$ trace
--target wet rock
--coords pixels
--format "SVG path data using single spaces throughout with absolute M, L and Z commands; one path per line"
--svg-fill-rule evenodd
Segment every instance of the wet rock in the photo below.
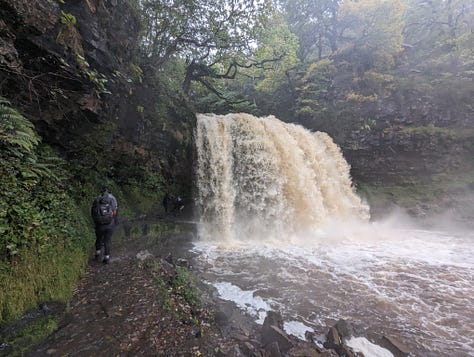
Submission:
M 241 342 L 245 342 L 249 340 L 250 339 L 246 336 L 240 333 L 234 333 L 233 335 L 232 333 L 232 338 L 236 340 Z
M 305 344 L 300 345 L 302 346 L 297 346 L 291 349 L 289 354 L 293 357 L 320 357 L 321 355 L 320 351 L 319 351 L 315 348 L 307 345 Z
M 337 352 L 339 356 L 344 357 L 364 357 L 364 355 L 363 354 L 354 352 L 351 348 L 345 345 L 342 345 L 336 349 L 336 353 Z
M 344 339 L 350 338 L 353 334 L 352 329 L 352 327 L 349 321 L 342 319 L 340 319 L 336 324 L 334 327 L 335 327 L 340 336 Z
M 281 357 L 282 355 L 279 346 L 278 341 L 277 343 L 276 341 L 269 344 L 265 347 L 265 352 L 264 356 L 267 357 Z
M 178 258 L 176 262 L 176 265 L 183 267 L 185 267 L 189 268 L 190 266 L 190 264 L 188 260 L 183 258 Z
M 146 260 L 148 258 L 154 257 L 153 256 L 148 250 L 144 250 L 142 251 L 141 251 L 136 254 L 136 258 L 142 261 Z
M 293 345 L 287 335 L 283 330 L 283 320 L 280 314 L 273 311 L 269 311 L 264 321 L 261 332 L 262 336 L 262 342 L 264 346 L 277 342 L 279 346 L 279 350 L 282 352 L 288 351 Z
M 279 328 L 279 329 L 283 329 L 283 321 L 282 316 L 278 313 L 274 311 L 268 311 L 266 316 L 264 322 L 263 326 L 275 326 Z
M 353 357 L 362 356 L 361 354 L 357 354 L 349 347 L 345 345 L 343 337 L 338 329 L 342 330 L 342 333 L 348 336 L 350 330 L 349 326 L 346 321 L 340 319 L 335 326 L 330 328 L 326 336 L 326 340 L 324 343 L 324 347 L 328 349 L 332 349 L 336 351 L 339 356 L 349 357 Z
M 241 349 L 245 356 L 253 357 L 257 357 L 258 356 L 258 352 L 254 345 L 253 346 L 250 342 L 246 342 L 242 345 Z
M 214 319 L 218 326 L 224 326 L 228 324 L 229 322 L 229 320 L 227 316 L 223 311 L 219 310 L 214 313 Z
M 6 5 L 10 6 L 13 11 L 17 14 L 18 18 L 16 19 L 13 18 L 9 20 L 19 20 L 23 22 L 25 26 L 28 26 L 28 30 L 33 34 L 42 34 L 47 32 L 53 28 L 57 22 L 59 17 L 59 8 L 58 4 L 54 2 L 44 1 L 16 0 L 5 0 Z
M 326 336 L 326 340 L 323 344 L 325 348 L 330 349 L 335 349 L 340 346 L 342 345 L 342 339 L 339 333 L 335 327 L 331 327 L 328 332 Z
M 409 351 L 407 347 L 402 343 L 394 338 L 393 337 L 383 336 L 379 342 L 378 343 L 380 346 L 385 348 L 391 352 L 395 357 L 406 357 L 409 355 Z
M 262 328 L 262 341 L 263 345 L 267 346 L 271 344 L 276 342 L 279 347 L 279 351 L 286 352 L 294 346 L 284 331 L 279 328 L 275 326 L 268 326 L 268 325 L 264 328 Z
M 305 331 L 305 337 L 306 341 L 314 343 L 316 343 L 317 339 L 316 338 L 316 334 L 314 332 L 310 331 Z

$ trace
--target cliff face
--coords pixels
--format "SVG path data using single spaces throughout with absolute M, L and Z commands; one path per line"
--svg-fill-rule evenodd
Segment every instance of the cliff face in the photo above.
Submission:
M 82 6 L 76 5 L 76 9 L 60 8 L 60 3 L 47 1 L 6 0 L 0 2 L 0 9 L 2 16 L 1 77 L 2 81 L 1 94 L 9 99 L 27 114 L 30 120 L 35 122 L 41 134 L 46 140 L 60 144 L 66 140 L 61 140 L 61 136 L 74 131 L 70 124 L 91 121 L 105 120 L 107 117 L 116 116 L 119 111 L 113 99 L 121 94 L 114 91 L 124 85 L 126 81 L 116 80 L 107 83 L 107 90 L 115 92 L 113 96 L 106 96 L 101 84 L 105 84 L 105 78 L 121 68 L 118 58 L 112 54 L 116 46 L 111 46 L 113 39 L 108 32 L 102 29 L 98 19 L 113 15 L 106 9 L 106 3 L 97 1 L 80 2 Z M 132 51 L 123 46 L 124 60 L 130 60 Z M 129 33 L 137 32 L 137 23 Z M 120 32 L 125 33 L 126 27 Z M 100 36 L 102 41 L 96 41 Z
M 445 98 L 431 96 L 425 97 L 420 93 L 399 93 L 399 95 L 380 100 L 375 106 L 365 113 L 369 117 L 374 114 L 377 124 L 372 127 L 355 129 L 340 144 L 348 161 L 352 167 L 351 173 L 357 182 L 374 187 L 387 187 L 380 197 L 376 198 L 370 193 L 373 206 L 380 209 L 382 205 L 382 200 L 389 204 L 393 203 L 408 209 L 410 213 L 420 216 L 450 211 L 457 216 L 472 220 L 474 212 L 474 128 L 469 108 L 447 103 Z
M 183 108 L 179 113 L 170 111 L 160 120 L 168 125 L 153 129 L 154 138 L 147 134 L 146 122 L 158 115 L 152 110 L 156 101 L 174 101 L 168 98 L 157 98 L 158 92 L 135 61 L 140 31 L 138 16 L 127 0 L 91 0 L 63 3 L 50 0 L 0 0 L 0 95 L 6 98 L 28 118 L 32 121 L 45 142 L 55 147 L 68 159 L 85 162 L 93 169 L 97 164 L 96 152 L 102 152 L 115 167 L 123 165 L 123 160 L 132 157 L 136 161 L 154 166 L 152 171 L 188 186 L 190 179 L 190 149 L 176 150 L 181 144 L 178 133 L 184 130 L 190 132 L 189 126 L 193 116 L 182 103 L 175 106 Z M 87 153 L 88 147 L 95 149 Z

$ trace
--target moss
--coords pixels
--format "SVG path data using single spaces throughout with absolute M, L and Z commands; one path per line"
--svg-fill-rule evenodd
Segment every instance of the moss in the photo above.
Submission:
M 58 34 L 56 40 L 57 43 L 71 49 L 75 53 L 79 55 L 84 56 L 84 50 L 82 44 L 82 38 L 76 26 L 77 21 L 74 15 L 61 11 L 61 26 Z
M 432 124 L 424 126 L 410 127 L 402 127 L 402 131 L 408 134 L 414 135 L 418 135 L 422 136 L 431 137 L 435 136 L 449 138 L 453 139 L 457 135 L 453 129 L 449 128 L 438 127 Z
M 16 258 L 12 264 L 8 265 L 3 263 L 0 273 L 0 281 L 2 281 L 2 288 L 0 292 L 0 326 L 4 325 L 21 315 L 25 310 L 38 306 L 39 303 L 47 301 L 56 301 L 67 302 L 71 297 L 76 282 L 84 270 L 87 257 L 87 253 L 83 248 L 72 245 L 63 246 L 56 245 L 39 254 L 37 250 L 31 249 L 23 250 L 20 256 Z

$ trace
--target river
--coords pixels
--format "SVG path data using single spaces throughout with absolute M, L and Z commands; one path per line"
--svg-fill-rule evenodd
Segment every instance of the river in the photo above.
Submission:
M 340 317 L 352 322 L 357 335 L 375 340 L 383 335 L 394 337 L 406 345 L 414 356 L 451 356 L 466 357 L 474 355 L 474 280 L 474 234 L 457 234 L 409 229 L 395 229 L 374 223 L 365 227 L 346 232 L 319 233 L 301 240 L 295 238 L 286 242 L 236 242 L 224 245 L 201 241 L 195 242 L 194 250 L 198 256 L 197 268 L 204 273 L 206 280 L 217 288 L 222 299 L 234 301 L 244 311 L 261 323 L 267 310 L 278 310 L 283 314 L 286 331 L 303 338 L 305 330 L 311 330 L 322 336 Z

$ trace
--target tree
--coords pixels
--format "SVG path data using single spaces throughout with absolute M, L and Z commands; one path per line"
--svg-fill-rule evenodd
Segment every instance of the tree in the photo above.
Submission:
M 289 27 L 282 14 L 277 11 L 267 22 L 265 27 L 258 37 L 257 48 L 254 54 L 254 62 L 261 64 L 253 67 L 246 73 L 256 79 L 256 87 L 259 91 L 266 92 L 271 92 L 288 83 L 288 71 L 300 64 L 297 55 L 299 46 L 297 37 L 290 31 Z M 276 60 L 268 60 L 270 59 L 278 59 Z
M 403 41 L 404 16 L 406 7 L 400 0 L 363 0 L 355 1 L 345 1 L 341 6 L 340 11 L 341 41 L 344 45 L 341 49 L 341 54 L 350 60 L 357 72 L 362 73 L 366 70 L 373 68 L 380 69 L 387 69 L 392 67 L 394 63 L 394 56 L 401 52 Z
M 449 53 L 454 54 L 458 52 L 463 59 L 469 61 L 468 57 L 472 57 L 472 53 L 474 33 L 474 2 L 467 0 L 450 0 L 446 1 L 438 0 L 427 1 L 413 0 L 407 0 L 408 8 L 406 19 L 406 24 L 403 32 L 405 39 L 405 46 L 410 50 L 410 59 L 415 63 L 423 63 L 419 60 L 429 58 L 430 62 Z
M 428 42 L 432 42 L 435 37 L 442 38 L 450 38 L 454 39 L 467 31 L 474 25 L 473 20 L 474 3 L 469 0 L 433 0 L 429 1 L 413 0 L 406 0 L 409 10 L 406 21 L 406 26 L 403 32 L 411 45 L 417 45 Z
M 309 66 L 306 73 L 300 82 L 301 84 L 298 90 L 299 96 L 297 102 L 297 112 L 301 118 L 308 122 L 313 118 L 328 118 L 333 119 L 335 110 L 334 103 L 336 95 L 334 85 L 334 76 L 337 69 L 332 61 L 328 59 L 315 62 Z
M 231 1 L 219 0 L 182 1 L 174 0 L 142 0 L 141 4 L 144 14 L 144 31 L 142 48 L 145 55 L 154 67 L 160 68 L 170 57 L 175 56 L 184 60 L 186 64 L 185 76 L 183 80 L 183 89 L 185 93 L 189 93 L 192 81 L 197 81 L 211 90 L 215 89 L 209 79 L 227 79 L 234 78 L 239 68 L 255 64 L 247 62 L 254 45 L 257 31 L 265 18 L 265 14 L 271 10 L 271 4 L 269 0 L 235 0 Z
M 291 28 L 298 36 L 301 45 L 299 56 L 301 61 L 310 61 L 319 60 L 338 50 L 339 32 L 339 21 L 338 17 L 341 0 L 281 0 L 282 4 L 286 11 Z

